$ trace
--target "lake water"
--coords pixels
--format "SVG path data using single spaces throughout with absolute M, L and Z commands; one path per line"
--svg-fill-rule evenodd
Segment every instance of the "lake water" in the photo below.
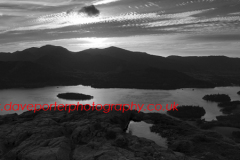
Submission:
M 167 148 L 167 139 L 162 137 L 155 133 L 150 131 L 150 127 L 154 124 L 149 124 L 142 121 L 143 122 L 137 122 L 131 121 L 129 124 L 128 128 L 126 132 L 136 136 L 141 137 L 155 141 L 155 143 L 159 145 L 160 146 Z
M 52 104 L 56 102 L 59 104 L 77 104 L 78 101 L 70 101 L 57 98 L 57 94 L 61 93 L 70 92 L 81 93 L 90 95 L 94 96 L 94 99 L 80 102 L 82 104 L 91 104 L 95 101 L 95 104 L 131 104 L 132 102 L 135 104 L 144 104 L 142 112 L 151 112 L 147 110 L 148 104 L 162 104 L 163 108 L 166 108 L 166 104 L 170 105 L 175 102 L 180 105 L 196 105 L 204 107 L 207 112 L 203 118 L 209 121 L 215 119 L 217 115 L 222 115 L 220 109 L 217 105 L 217 103 L 202 101 L 202 97 L 207 94 L 215 94 L 219 93 L 224 94 L 228 94 L 232 100 L 240 100 L 240 96 L 236 94 L 240 89 L 240 87 L 219 87 L 212 89 L 189 89 L 167 90 L 151 90 L 129 89 L 97 89 L 86 86 L 78 85 L 80 86 L 71 86 L 49 87 L 34 89 L 16 89 L 0 90 L 0 114 L 18 113 L 22 113 L 24 111 L 4 111 L 3 109 L 5 105 L 10 103 L 15 104 L 42 104 Z M 163 111 L 159 111 L 159 113 L 166 113 L 166 109 Z M 151 106 L 150 109 L 155 108 Z
M 40 105 L 48 104 L 52 104 L 56 102 L 59 104 L 77 104 L 78 101 L 72 101 L 56 98 L 59 93 L 73 92 L 76 93 L 81 93 L 90 95 L 94 96 L 94 99 L 85 101 L 78 102 L 81 104 L 92 104 L 93 102 L 96 104 L 131 104 L 131 103 L 143 105 L 144 104 L 142 111 L 145 112 L 149 112 L 146 107 L 150 104 L 161 104 L 165 110 L 158 111 L 161 113 L 166 113 L 166 107 L 167 103 L 169 106 L 175 102 L 176 104 L 181 105 L 195 105 L 204 107 L 206 111 L 204 118 L 209 121 L 216 119 L 216 116 L 221 115 L 220 109 L 217 105 L 217 103 L 209 102 L 202 99 L 203 96 L 207 94 L 228 94 L 232 100 L 240 100 L 240 96 L 236 93 L 240 91 L 240 87 L 219 87 L 212 89 L 189 89 L 167 90 L 151 90 L 129 89 L 97 89 L 86 86 L 79 85 L 79 86 L 52 87 L 48 87 L 35 89 L 16 89 L 0 90 L 0 115 L 15 113 L 19 114 L 28 110 L 20 111 L 4 111 L 3 107 L 11 102 L 13 104 L 22 104 L 23 106 L 26 104 L 42 104 Z M 153 124 L 148 124 L 144 122 L 130 122 L 127 132 L 137 136 L 146 138 L 155 141 L 159 146 L 167 147 L 166 140 L 157 134 L 151 132 L 150 128 Z M 152 105 L 149 109 L 153 109 Z

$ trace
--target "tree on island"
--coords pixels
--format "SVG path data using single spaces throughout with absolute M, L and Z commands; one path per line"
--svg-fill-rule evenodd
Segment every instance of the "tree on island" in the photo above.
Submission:
M 209 95 L 206 95 L 202 98 L 207 101 L 220 102 L 230 102 L 231 100 L 231 99 L 228 95 L 224 94 L 213 94 Z
M 240 95 L 240 91 L 236 93 L 238 94 L 239 95 Z
M 180 118 L 196 118 L 196 119 L 200 118 L 205 115 L 206 112 L 203 107 L 195 106 L 181 106 L 177 107 L 178 111 L 177 110 L 173 110 L 167 111 L 168 114 L 175 117 Z

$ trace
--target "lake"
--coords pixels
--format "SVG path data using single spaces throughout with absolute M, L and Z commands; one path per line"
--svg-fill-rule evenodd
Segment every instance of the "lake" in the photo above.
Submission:
M 206 111 L 204 118 L 208 121 L 216 119 L 216 116 L 221 115 L 220 109 L 217 105 L 217 103 L 209 102 L 202 100 L 202 97 L 207 94 L 215 94 L 219 93 L 224 94 L 228 94 L 232 100 L 240 100 L 240 96 L 236 94 L 240 89 L 240 87 L 219 87 L 212 89 L 189 89 L 167 90 L 152 90 L 130 89 L 97 89 L 87 86 L 78 85 L 80 86 L 71 86 L 49 87 L 33 89 L 14 89 L 0 90 L 0 114 L 2 115 L 5 114 L 16 113 L 20 114 L 24 111 L 6 111 L 2 110 L 6 104 L 12 103 L 13 104 L 52 104 L 56 102 L 59 104 L 77 104 L 78 101 L 73 101 L 65 100 L 57 98 L 57 94 L 61 93 L 70 92 L 81 93 L 91 95 L 95 97 L 90 100 L 79 102 L 82 104 L 91 104 L 95 101 L 95 104 L 131 104 L 132 102 L 135 104 L 145 104 L 142 111 L 144 112 L 151 112 L 147 110 L 145 111 L 143 110 L 147 108 L 148 104 L 162 104 L 163 108 L 165 108 L 166 104 L 170 105 L 175 102 L 180 105 L 196 105 L 204 107 Z M 159 111 L 159 113 L 166 113 L 166 109 L 165 111 Z

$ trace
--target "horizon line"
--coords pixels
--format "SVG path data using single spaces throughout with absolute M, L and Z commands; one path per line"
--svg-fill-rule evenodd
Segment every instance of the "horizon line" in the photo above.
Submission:
M 154 56 L 162 57 L 166 58 L 175 56 L 176 57 L 181 57 L 185 58 L 190 57 L 218 57 L 235 58 L 240 58 L 240 57 L 232 57 L 224 55 L 213 55 L 199 56 L 195 55 L 189 56 L 185 56 L 175 55 L 163 56 L 147 53 L 149 52 L 134 51 L 123 48 L 122 48 L 115 46 L 111 46 L 104 48 L 91 48 L 85 49 L 78 51 L 72 51 L 62 46 L 58 45 L 46 44 L 47 45 L 43 45 L 39 47 L 32 47 L 26 48 L 22 50 L 18 50 L 13 52 L 0 52 L 0 54 L 12 54 L 25 51 L 26 50 L 35 48 L 36 49 L 40 49 L 47 46 L 55 47 L 59 47 L 65 49 L 70 52 L 75 53 L 83 52 L 89 50 L 103 50 L 111 48 L 114 48 L 124 50 L 129 52 L 142 53 Z

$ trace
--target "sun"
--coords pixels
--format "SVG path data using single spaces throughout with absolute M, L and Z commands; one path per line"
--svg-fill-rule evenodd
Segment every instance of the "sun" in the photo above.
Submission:
M 107 46 L 107 41 L 106 43 L 107 39 L 108 38 L 88 38 L 85 40 L 89 42 L 89 46 L 92 46 L 89 48 L 102 48 Z
M 111 44 L 108 40 L 108 38 L 100 38 L 94 37 L 90 37 L 88 38 L 82 38 L 78 39 L 82 42 L 82 41 L 84 42 L 84 46 L 87 48 L 105 48 L 111 45 Z

